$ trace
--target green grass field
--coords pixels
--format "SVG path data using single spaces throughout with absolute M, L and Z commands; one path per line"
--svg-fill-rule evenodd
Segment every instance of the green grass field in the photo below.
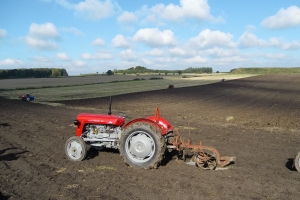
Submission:
M 81 99 L 110 96 L 121 94 L 155 90 L 163 89 L 167 89 L 169 85 L 173 84 L 175 88 L 209 84 L 222 81 L 220 79 L 230 80 L 248 77 L 253 75 L 240 75 L 224 73 L 216 73 L 214 74 L 191 74 L 161 76 L 163 79 L 148 80 L 155 76 L 149 75 L 129 76 L 125 75 L 119 76 L 109 76 L 105 81 L 97 79 L 99 83 L 95 82 L 95 76 L 91 79 L 90 77 L 80 77 L 81 82 L 75 81 L 79 79 L 65 78 L 60 78 L 48 80 L 49 82 L 45 83 L 45 81 L 39 82 L 39 79 L 27 79 L 32 84 L 27 87 L 29 88 L 17 89 L 26 86 L 26 79 L 15 79 L 14 87 L 11 85 L 0 92 L 0 95 L 10 99 L 17 99 L 22 94 L 29 93 L 36 97 L 37 102 L 60 101 L 62 100 Z M 134 79 L 141 79 L 139 80 L 132 80 Z M 13 81 L 11 78 L 9 81 Z M 66 82 L 67 79 L 70 82 Z M 0 80 L 0 82 L 4 80 Z

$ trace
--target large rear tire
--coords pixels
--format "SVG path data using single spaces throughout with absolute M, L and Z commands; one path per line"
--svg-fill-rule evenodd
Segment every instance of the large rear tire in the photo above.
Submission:
M 155 125 L 145 122 L 137 122 L 128 126 L 124 131 L 120 139 L 120 147 L 119 145 L 120 154 L 123 158 L 125 163 L 131 167 L 149 169 L 154 168 L 154 169 L 158 167 L 163 157 L 165 150 L 165 140 L 160 131 Z
M 82 138 L 76 136 L 72 136 L 74 137 L 69 138 L 65 144 L 65 152 L 68 159 L 72 161 L 82 161 L 86 156 L 87 152 L 87 148 L 86 144 L 83 140 Z
M 293 163 L 295 168 L 299 173 L 300 171 L 300 152 L 298 152 L 298 153 L 294 159 Z

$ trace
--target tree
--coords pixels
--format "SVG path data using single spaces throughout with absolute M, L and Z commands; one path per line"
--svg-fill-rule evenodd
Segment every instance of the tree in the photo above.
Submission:
M 57 68 L 52 68 L 52 72 L 51 76 L 54 77 L 62 76 L 61 75 L 61 70 Z
M 109 76 L 114 74 L 113 73 L 111 70 L 110 70 L 108 70 L 106 74 Z

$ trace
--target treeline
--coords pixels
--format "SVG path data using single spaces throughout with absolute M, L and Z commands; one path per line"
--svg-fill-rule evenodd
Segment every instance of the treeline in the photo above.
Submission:
M 0 79 L 19 78 L 42 78 L 55 77 L 68 76 L 66 69 L 54 68 L 32 68 L 28 69 L 16 69 L 0 70 Z
M 272 74 L 289 73 L 300 73 L 300 67 L 295 67 L 287 68 L 277 67 L 279 68 L 273 67 L 275 68 L 236 68 L 231 70 L 230 73 L 235 74 Z
M 161 70 L 147 69 L 146 67 L 140 66 L 135 66 L 137 67 L 133 67 L 123 70 L 118 70 L 116 69 L 112 72 L 115 74 L 119 73 L 124 74 L 136 74 L 153 73 L 161 73 L 166 74 L 170 73 L 175 74 L 190 73 L 212 73 L 213 71 L 214 70 L 210 67 L 190 67 L 184 70 Z
M 184 73 L 212 73 L 213 71 L 214 70 L 210 67 L 202 67 L 196 68 L 190 67 L 186 69 L 185 68 Z

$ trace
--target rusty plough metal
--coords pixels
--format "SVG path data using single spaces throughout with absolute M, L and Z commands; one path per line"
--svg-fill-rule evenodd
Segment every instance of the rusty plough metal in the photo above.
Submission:
M 178 128 L 174 129 L 174 137 L 170 138 L 171 139 L 167 142 L 171 145 L 168 146 L 171 147 L 179 152 L 178 157 L 186 161 L 186 159 L 189 154 L 190 151 L 192 154 L 191 160 L 186 164 L 194 165 L 202 169 L 209 170 L 226 169 L 228 168 L 224 168 L 236 160 L 236 157 L 224 156 L 221 157 L 219 153 L 215 148 L 207 146 L 203 146 L 201 140 L 199 144 L 199 145 L 192 144 L 192 141 L 190 137 L 190 132 L 189 135 L 189 139 L 185 142 L 184 139 L 180 134 Z

